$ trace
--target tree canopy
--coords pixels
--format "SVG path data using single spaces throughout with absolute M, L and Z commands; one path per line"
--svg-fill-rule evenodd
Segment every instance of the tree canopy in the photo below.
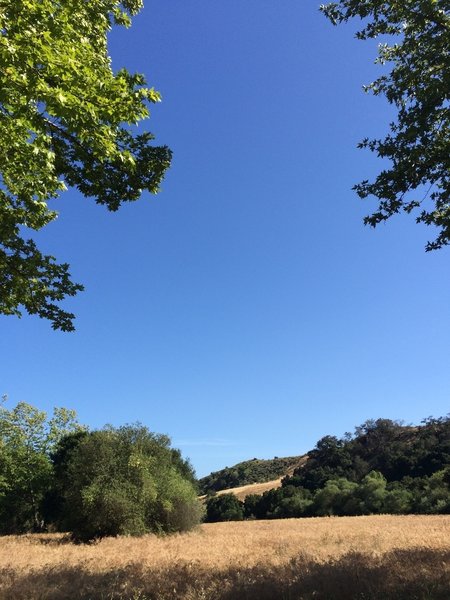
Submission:
M 377 62 L 383 65 L 392 65 L 392 70 L 364 88 L 376 95 L 383 95 L 398 111 L 396 121 L 390 124 L 388 135 L 383 139 L 364 139 L 358 146 L 369 149 L 390 163 L 372 182 L 365 180 L 355 186 L 356 193 L 363 199 L 373 195 L 379 202 L 378 210 L 365 218 L 365 223 L 374 227 L 400 212 L 417 212 L 416 221 L 437 227 L 437 237 L 427 243 L 426 250 L 438 249 L 450 243 L 450 43 L 450 20 L 448 0 L 394 0 L 387 2 L 376 0 L 340 0 L 320 7 L 334 25 L 359 17 L 364 24 L 355 36 L 362 40 L 381 37 Z
M 81 432 L 83 428 L 78 424 L 74 411 L 61 408 L 55 408 L 52 418 L 48 419 L 46 413 L 24 402 L 20 402 L 12 409 L 7 409 L 4 403 L 5 397 L 0 405 L 0 533 L 14 533 L 40 529 L 44 521 L 43 505 L 45 496 L 52 480 L 52 468 L 50 456 L 64 436 Z
M 0 4 L 0 207 L 0 313 L 20 316 L 23 310 L 50 320 L 54 329 L 73 330 L 73 314 L 62 309 L 57 302 L 82 290 L 83 286 L 71 280 L 68 263 L 58 264 L 53 256 L 43 254 L 27 234 L 27 230 L 38 230 L 57 218 L 57 212 L 48 205 L 69 185 L 114 212 L 125 202 L 138 200 L 144 190 L 156 193 L 171 159 L 171 152 L 166 146 L 152 146 L 153 135 L 148 132 L 135 134 L 132 127 L 149 115 L 149 104 L 160 101 L 159 93 L 148 87 L 142 75 L 129 73 L 125 68 L 114 73 L 107 49 L 107 33 L 114 24 L 129 26 L 132 18 L 142 7 L 142 0 L 98 0 L 92 3 L 81 0 L 10 0 Z
M 166 436 L 152 433 L 144 426 L 137 424 L 114 428 L 110 427 L 76 438 L 73 445 L 67 437 L 53 457 L 53 463 L 60 466 L 55 471 L 56 507 L 61 509 L 54 516 L 62 530 L 71 532 L 74 538 L 81 541 L 88 541 L 99 537 L 123 534 L 130 535 L 141 535 L 148 532 L 165 533 L 188 530 L 199 522 L 200 510 L 192 468 L 177 452 L 170 448 L 170 439 Z

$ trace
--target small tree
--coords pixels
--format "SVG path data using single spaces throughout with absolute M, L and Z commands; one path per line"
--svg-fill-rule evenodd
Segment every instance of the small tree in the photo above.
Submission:
M 261 495 L 257 494 L 250 494 L 245 497 L 244 504 L 244 517 L 247 519 L 264 518 L 265 515 L 260 515 L 259 507 L 261 499 Z
M 232 521 L 239 521 L 244 519 L 244 505 L 232 492 L 227 494 L 219 495 L 209 498 L 206 504 L 206 521 L 209 522 Z
M 44 498 L 52 480 L 52 467 L 50 455 L 58 442 L 64 435 L 82 429 L 75 419 L 75 412 L 62 408 L 55 408 L 52 419 L 47 419 L 47 414 L 24 402 L 19 402 L 11 411 L 3 405 L 0 406 L 0 533 L 15 533 L 40 530 L 45 526 L 43 507 Z
M 384 512 L 391 514 L 408 514 L 411 510 L 411 506 L 413 497 L 411 492 L 396 481 L 395 483 L 391 485 L 386 493 L 384 501 Z
M 361 505 L 363 513 L 368 514 L 375 514 L 383 512 L 384 508 L 384 503 L 386 495 L 386 486 L 387 482 L 385 477 L 379 471 L 372 471 L 364 477 L 356 492 L 357 496 L 361 498 Z
M 305 516 L 309 516 L 309 512 L 312 505 L 312 493 L 308 490 L 302 487 L 286 486 L 280 489 L 281 494 L 281 498 L 278 505 L 270 516 L 276 518 L 296 518 Z
M 357 483 L 351 482 L 344 478 L 327 481 L 324 487 L 320 489 L 315 493 L 313 505 L 312 509 L 314 514 L 318 516 L 325 516 L 349 514 L 348 505 L 357 487 Z M 358 512 L 352 512 L 351 514 L 358 514 Z

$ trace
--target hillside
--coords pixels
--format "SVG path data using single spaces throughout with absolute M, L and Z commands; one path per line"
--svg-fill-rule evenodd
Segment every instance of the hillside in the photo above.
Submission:
M 204 478 L 218 487 L 225 482 L 229 484 L 221 493 L 207 501 L 207 521 L 322 516 L 347 516 L 382 513 L 399 514 L 429 514 L 450 513 L 450 417 L 428 418 L 416 427 L 385 419 L 370 420 L 355 428 L 354 434 L 347 434 L 341 439 L 331 436 L 324 436 L 305 457 L 296 457 L 297 465 L 292 465 L 286 475 L 275 477 L 266 483 L 230 485 L 230 481 L 239 481 L 241 473 L 248 477 L 247 469 L 255 462 L 255 472 L 264 471 L 262 461 L 249 461 Z M 268 472 L 276 465 L 268 465 Z M 225 492 L 233 492 L 234 498 Z M 292 459 L 277 459 L 287 461 Z
M 230 493 L 234 494 L 240 501 L 244 501 L 246 497 L 252 494 L 257 494 L 259 495 L 270 490 L 277 489 L 282 486 L 282 478 L 278 478 L 267 482 L 259 483 L 255 483 L 228 489 L 222 490 L 216 493 L 218 496 Z
M 257 458 L 239 463 L 231 467 L 226 467 L 219 471 L 214 472 L 207 476 L 200 479 L 199 482 L 200 493 L 205 494 L 249 486 L 255 484 L 261 484 L 278 480 L 285 476 L 290 475 L 306 461 L 307 456 L 295 456 L 282 458 L 276 457 L 273 459 L 257 459 Z M 269 485 L 262 490 L 271 489 Z M 247 492 L 250 493 L 261 493 L 261 491 L 255 492 Z M 275 485 L 271 487 L 279 487 Z

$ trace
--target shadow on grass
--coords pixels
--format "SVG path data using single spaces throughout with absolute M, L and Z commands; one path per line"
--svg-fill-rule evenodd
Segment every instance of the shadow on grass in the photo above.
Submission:
M 73 542 L 72 538 L 70 534 L 46 534 L 33 533 L 29 534 L 24 534 L 20 536 L 14 536 L 20 539 L 29 540 L 35 545 L 39 544 L 40 545 L 56 547 L 63 545 L 72 544 Z
M 78 567 L 51 567 L 23 575 L 0 568 L 0 600 L 232 600 L 450 600 L 450 551 L 419 548 L 395 550 L 378 557 L 353 552 L 321 564 L 305 555 L 297 558 L 282 566 L 268 566 L 260 565 L 250 568 L 231 567 L 220 571 L 209 570 L 197 564 L 179 564 L 166 569 L 150 568 L 134 564 L 113 571 L 97 573 Z

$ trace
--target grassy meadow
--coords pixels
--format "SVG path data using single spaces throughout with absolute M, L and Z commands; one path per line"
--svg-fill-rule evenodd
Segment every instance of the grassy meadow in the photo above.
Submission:
M 376 516 L 255 521 L 205 524 L 193 532 L 164 537 L 148 536 L 140 538 L 106 538 L 92 545 L 76 545 L 60 534 L 10 536 L 0 537 L 0 600 L 60 600 L 64 599 L 103 600 L 270 600 L 274 599 L 385 600 L 448 600 L 450 596 L 450 516 L 382 516 Z

